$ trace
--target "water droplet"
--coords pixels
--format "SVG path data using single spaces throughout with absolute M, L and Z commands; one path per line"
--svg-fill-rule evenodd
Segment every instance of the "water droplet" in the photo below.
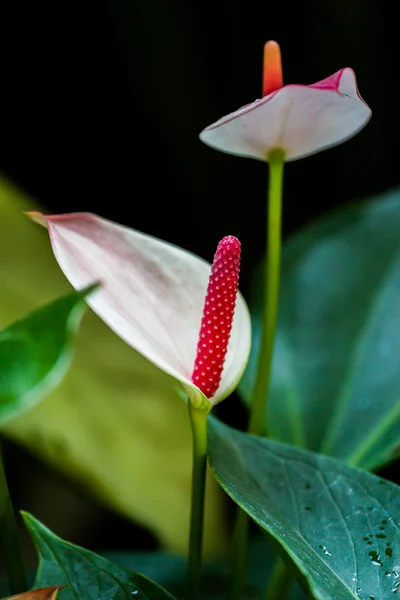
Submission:
M 392 575 L 393 574 L 389 571 L 386 571 L 385 574 L 386 577 L 390 578 Z
M 320 545 L 319 546 L 319 547 L 323 552 L 325 555 L 331 556 L 331 553 L 327 550 L 326 546 Z
M 311 489 L 311 487 L 312 487 L 310 482 L 306 482 L 305 484 L 305 488 L 307 489 Z
M 391 590 L 392 592 L 397 594 L 400 586 L 400 582 L 398 581 L 397 583 L 396 581 Z
M 385 555 L 389 557 L 392 557 L 393 553 L 392 547 L 391 549 L 388 545 L 388 547 L 386 547 L 385 551 Z
M 381 521 L 382 525 L 386 525 L 388 521 L 384 519 Z
M 376 534 L 376 536 L 375 537 L 379 539 L 386 539 L 387 536 L 385 534 L 381 533 L 380 534 Z
M 311 511 L 313 509 L 309 506 L 305 506 L 305 510 L 307 511 Z
M 375 600 L 375 597 L 371 595 L 369 596 L 369 600 Z
M 375 566 L 382 566 L 382 562 L 381 562 L 379 554 L 375 551 L 371 551 L 370 550 L 369 555 L 371 558 L 371 563 Z
M 365 536 L 363 538 L 364 541 L 369 541 L 369 537 Z

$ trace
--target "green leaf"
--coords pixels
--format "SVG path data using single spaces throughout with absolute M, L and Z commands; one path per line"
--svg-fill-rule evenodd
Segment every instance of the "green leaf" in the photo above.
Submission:
M 34 587 L 41 587 L 54 585 L 67 584 L 59 598 L 65 600 L 109 600 L 131 600 L 135 598 L 142 600 L 173 600 L 172 596 L 165 590 L 149 579 L 142 575 L 119 567 L 106 559 L 92 552 L 64 541 L 55 535 L 35 518 L 26 513 L 21 513 L 34 541 L 39 557 L 39 567 Z
M 30 407 L 59 383 L 69 367 L 72 356 L 72 342 L 86 307 L 84 299 L 96 286 L 92 286 L 79 292 L 75 292 L 40 309 L 0 331 L 0 422 L 4 423 Z
M 350 467 L 341 461 L 283 444 L 237 431 L 223 424 L 215 418 L 209 418 L 209 450 L 211 467 L 216 478 L 228 494 L 267 532 L 280 544 L 305 580 L 317 600 L 388 600 L 400 591 L 400 487 L 367 472 Z
M 287 243 L 284 253 L 279 322 L 275 348 L 272 379 L 266 418 L 269 435 L 275 439 L 343 459 L 352 464 L 373 470 L 397 455 L 400 438 L 400 191 L 396 190 L 329 216 L 310 226 Z M 249 401 L 254 380 L 259 344 L 261 298 L 258 292 L 253 308 L 254 344 L 248 368 L 241 383 L 240 393 Z M 258 289 L 261 281 L 260 272 L 257 277 Z

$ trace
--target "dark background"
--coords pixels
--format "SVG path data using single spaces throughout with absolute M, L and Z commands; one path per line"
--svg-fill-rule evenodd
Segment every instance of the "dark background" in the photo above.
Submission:
M 357 73 L 360 93 L 373 109 L 373 119 L 363 132 L 344 145 L 287 166 L 285 182 L 284 230 L 285 236 L 313 218 L 352 199 L 382 191 L 399 183 L 398 150 L 400 119 L 398 108 L 399 51 L 394 19 L 383 2 L 376 0 L 308 0 L 304 2 L 155 0 L 73 0 L 67 3 L 33 2 L 8 2 L 0 10 L 1 120 L 0 169 L 51 212 L 91 211 L 180 245 L 210 260 L 219 239 L 229 233 L 241 238 L 243 250 L 242 287 L 246 293 L 254 265 L 263 253 L 265 230 L 265 192 L 267 169 L 262 163 L 221 154 L 201 144 L 197 134 L 211 122 L 260 96 L 263 42 L 274 38 L 281 44 L 285 82 L 306 83 L 317 81 L 348 65 Z M 149 535 L 134 528 L 128 536 L 126 523 L 83 498 L 21 450 L 7 444 L 5 450 L 11 485 L 17 503 L 41 514 L 48 505 L 48 525 L 75 542 L 92 547 L 122 547 L 135 534 L 138 547 L 147 548 L 155 544 Z M 52 515 L 52 505 L 65 506 L 61 523 Z M 38 477 L 44 487 L 39 492 L 35 483 Z

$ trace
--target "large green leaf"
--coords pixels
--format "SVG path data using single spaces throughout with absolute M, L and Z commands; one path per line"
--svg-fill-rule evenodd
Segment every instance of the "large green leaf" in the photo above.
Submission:
M 34 541 L 39 555 L 39 567 L 34 588 L 56 585 L 68 584 L 59 596 L 66 600 L 97 600 L 101 599 L 126 600 L 136 597 L 142 600 L 174 600 L 171 595 L 151 580 L 137 573 L 124 569 L 101 557 L 92 552 L 64 541 L 27 513 L 23 513 L 23 517 Z
M 191 436 L 186 405 L 177 397 L 175 381 L 146 360 L 123 342 L 90 310 L 83 321 L 77 340 L 73 364 L 59 386 L 31 409 L 2 425 L 0 432 L 26 447 L 106 505 L 152 531 L 164 546 L 180 552 L 186 552 L 190 514 L 191 458 Z M 70 286 L 58 266 L 51 251 L 47 232 L 30 221 L 21 211 L 38 208 L 18 190 L 0 178 L 0 252 L 5 268 L 0 269 L 0 327 L 70 291 Z M 207 554 L 220 551 L 226 543 L 225 496 L 211 475 L 207 495 L 205 550 Z
M 215 476 L 227 493 L 266 531 L 281 545 L 318 600 L 388 600 L 400 591 L 400 487 L 367 472 L 350 467 L 341 461 L 267 439 L 249 435 L 235 430 L 211 417 L 209 424 L 209 446 L 210 462 Z
M 18 415 L 31 406 L 58 384 L 66 372 L 71 363 L 73 340 L 86 307 L 84 299 L 93 289 L 93 286 L 85 290 L 72 293 L 32 313 L 0 331 L 0 422 L 2 423 Z
M 329 216 L 309 227 L 289 241 L 284 252 L 279 324 L 274 357 L 273 372 L 266 419 L 269 435 L 276 439 L 341 458 L 352 464 L 371 469 L 384 463 L 393 457 L 400 442 L 400 191 L 396 190 Z M 260 293 L 253 309 L 254 345 L 249 364 L 240 388 L 244 397 L 249 401 L 254 380 L 259 344 L 260 314 Z M 261 278 L 258 272 L 258 287 Z

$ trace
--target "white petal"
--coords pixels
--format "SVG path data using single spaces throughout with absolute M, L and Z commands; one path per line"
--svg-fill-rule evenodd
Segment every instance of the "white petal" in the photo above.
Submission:
M 338 144 L 353 136 L 364 127 L 370 118 L 372 112 L 358 94 L 354 72 L 347 68 L 326 79 L 310 86 L 298 85 L 288 85 L 218 121 L 201 132 L 200 139 L 207 144 L 217 149 L 231 154 L 265 160 L 271 150 L 278 148 L 285 150 L 285 160 L 290 161 L 302 158 Z
M 199 404 L 204 400 L 204 396 L 191 381 L 204 302 L 210 271 L 210 264 L 191 253 L 161 240 L 88 213 L 73 214 L 45 217 L 54 253 L 63 272 L 77 290 L 96 280 L 102 283 L 101 288 L 87 299 L 89 304 L 117 335 L 164 371 L 179 380 Z M 228 395 L 236 386 L 247 362 L 251 341 L 249 312 L 243 298 L 239 293 L 237 301 L 230 342 L 220 387 L 210 402 L 214 404 Z

